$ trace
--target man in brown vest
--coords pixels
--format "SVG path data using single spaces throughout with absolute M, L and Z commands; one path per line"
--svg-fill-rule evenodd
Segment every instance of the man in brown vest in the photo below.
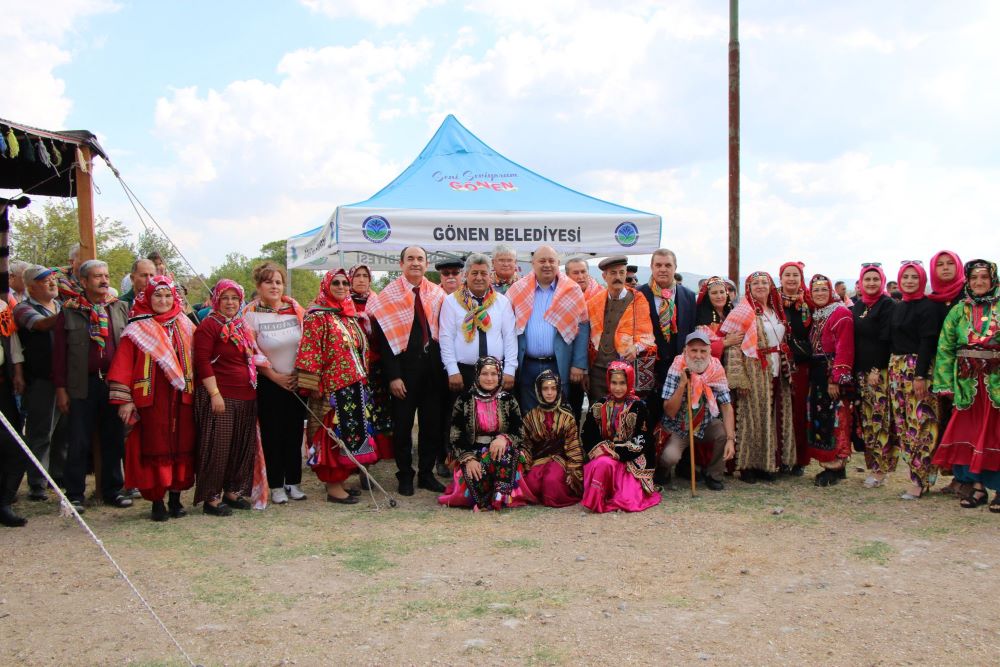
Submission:
M 78 511 L 83 511 L 87 468 L 90 459 L 92 435 L 97 428 L 101 450 L 101 495 L 105 503 L 117 507 L 130 507 L 133 500 L 122 493 L 124 441 L 123 425 L 117 414 L 117 408 L 109 403 L 109 391 L 106 376 L 119 340 L 128 318 L 128 307 L 126 303 L 109 296 L 110 280 L 107 263 L 97 260 L 87 260 L 78 267 L 81 291 L 65 301 L 54 326 L 52 369 L 57 408 L 69 417 L 70 438 L 64 473 L 67 497 Z
M 607 394 L 606 374 L 609 363 L 618 359 L 631 363 L 639 355 L 655 348 L 647 301 L 643 295 L 626 286 L 626 274 L 627 256 L 610 256 L 599 262 L 607 288 L 597 291 L 587 302 L 591 328 L 591 359 L 588 394 L 592 401 L 601 401 Z

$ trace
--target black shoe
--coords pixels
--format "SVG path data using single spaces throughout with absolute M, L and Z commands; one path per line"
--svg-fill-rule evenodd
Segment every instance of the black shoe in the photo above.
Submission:
M 435 470 L 436 475 L 442 478 L 447 479 L 453 478 L 452 472 L 446 464 L 442 463 L 437 463 Z
M 84 500 L 80 499 L 69 499 L 69 504 L 76 510 L 77 514 L 83 514 L 86 510 Z
M 774 482 L 776 479 L 776 474 L 769 472 L 759 470 L 755 472 L 757 479 L 766 482 Z
M 830 473 L 831 471 L 824 469 L 814 477 L 814 485 L 821 487 L 825 487 L 830 485 Z
M 363 492 L 359 489 L 355 489 L 351 488 L 349 489 L 345 489 L 349 496 L 354 497 L 356 498 L 361 496 Z
M 203 507 L 204 514 L 223 517 L 232 515 L 232 510 L 226 503 L 222 502 L 215 506 L 212 505 L 206 502 Z
M 654 472 L 653 479 L 653 484 L 665 487 L 669 485 L 671 481 L 671 476 L 667 470 L 659 468 Z
M 165 522 L 170 518 L 166 507 L 163 501 L 152 502 L 151 516 L 150 517 L 153 522 Z
M 251 503 L 245 498 L 241 496 L 237 496 L 235 499 L 225 498 L 223 502 L 233 509 L 238 510 L 248 510 L 252 509 Z
M 717 480 L 706 476 L 705 483 L 706 487 L 711 490 L 715 491 L 719 491 L 724 489 L 724 484 L 721 480 Z
M 800 477 L 804 475 L 804 466 L 796 465 L 791 468 L 790 472 L 791 476 Z
M 14 513 L 10 505 L 2 505 L 0 508 L 0 525 L 8 527 L 21 527 L 27 524 L 27 519 Z
M 827 474 L 828 484 L 831 486 L 838 484 L 842 480 L 846 480 L 846 466 L 835 470 L 826 470 Z
M 48 497 L 44 487 L 39 487 L 37 488 L 31 488 L 27 496 L 29 501 L 33 501 L 37 502 L 46 501 Z
M 401 477 L 397 473 L 398 485 L 398 493 L 403 496 L 414 496 L 414 485 L 412 476 Z
M 348 494 L 346 497 L 342 498 L 335 497 L 328 494 L 327 497 L 327 502 L 338 504 L 353 505 L 359 503 L 359 499 L 356 496 Z
M 445 490 L 445 486 L 431 473 L 422 473 L 418 476 L 417 485 L 418 488 L 437 493 L 443 493 Z
M 118 508 L 127 508 L 132 506 L 133 502 L 132 498 L 126 495 L 120 493 L 112 498 L 105 499 L 105 504 Z
M 180 492 L 169 492 L 169 499 L 167 505 L 171 518 L 180 518 L 185 516 L 188 514 L 180 501 Z
M 757 482 L 757 477 L 755 471 L 751 469 L 740 470 L 740 477 L 741 481 L 749 484 L 753 484 Z

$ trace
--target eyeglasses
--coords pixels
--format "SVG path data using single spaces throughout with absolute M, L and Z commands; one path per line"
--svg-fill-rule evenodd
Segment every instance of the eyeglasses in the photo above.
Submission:
M 338 280 L 334 280 L 329 284 L 332 286 L 340 286 L 347 287 L 351 284 L 347 281 Z
M 863 268 L 881 268 L 882 264 L 881 262 L 867 262 L 861 264 L 862 269 Z
M 448 270 L 444 271 L 440 271 L 439 274 L 445 277 L 454 277 L 460 275 L 461 271 L 459 270 Z
M 923 262 L 920 260 L 904 260 L 900 262 L 901 267 L 902 265 L 913 264 L 922 266 Z

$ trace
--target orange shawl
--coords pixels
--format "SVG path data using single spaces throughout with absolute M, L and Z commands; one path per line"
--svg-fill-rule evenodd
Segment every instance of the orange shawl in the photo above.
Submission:
M 392 351 L 395 356 L 405 351 L 413 323 L 415 297 L 412 290 L 413 286 L 402 276 L 390 283 L 385 289 L 369 298 L 365 312 L 376 320 L 384 333 Z M 422 306 L 429 326 L 431 338 L 439 340 L 438 320 L 445 293 L 439 286 L 423 278 L 419 288 Z
M 633 344 L 639 346 L 639 355 L 649 350 L 655 350 L 655 340 L 649 310 L 648 302 L 642 293 L 631 288 L 627 288 L 633 295 L 633 300 L 626 308 L 617 326 L 614 334 L 615 348 L 619 355 L 625 356 Z M 587 304 L 591 326 L 591 343 L 594 349 L 599 347 L 601 337 L 604 331 L 604 312 L 608 297 L 607 288 L 601 288 L 588 299 Z
M 578 285 L 561 272 L 557 276 L 555 290 L 550 306 L 544 314 L 543 319 L 557 330 L 567 344 L 571 343 L 577 336 L 580 324 L 587 321 L 587 309 L 583 294 Z M 530 273 L 511 286 L 506 295 L 511 302 L 515 316 L 515 331 L 518 336 L 524 332 L 532 311 L 537 280 L 534 273 Z

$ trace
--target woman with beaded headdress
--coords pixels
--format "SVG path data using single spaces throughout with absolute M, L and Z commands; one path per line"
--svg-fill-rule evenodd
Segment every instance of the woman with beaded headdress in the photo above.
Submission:
M 545 370 L 535 379 L 535 393 L 539 404 L 524 416 L 523 425 L 524 454 L 528 462 L 528 471 L 525 475 L 525 483 L 539 503 L 551 507 L 565 507 L 578 503 L 582 492 L 582 455 L 577 422 L 570 408 L 563 401 L 560 377 L 551 370 Z
M 974 508 L 987 502 L 989 488 L 996 492 L 988 508 L 991 512 L 1000 513 L 1000 285 L 996 263 L 978 259 L 965 263 L 965 296 L 948 312 L 939 339 L 932 386 L 935 393 L 952 397 L 954 410 L 932 462 L 936 465 L 951 466 L 956 478 L 962 483 L 971 485 L 971 491 L 961 498 L 961 507 Z

